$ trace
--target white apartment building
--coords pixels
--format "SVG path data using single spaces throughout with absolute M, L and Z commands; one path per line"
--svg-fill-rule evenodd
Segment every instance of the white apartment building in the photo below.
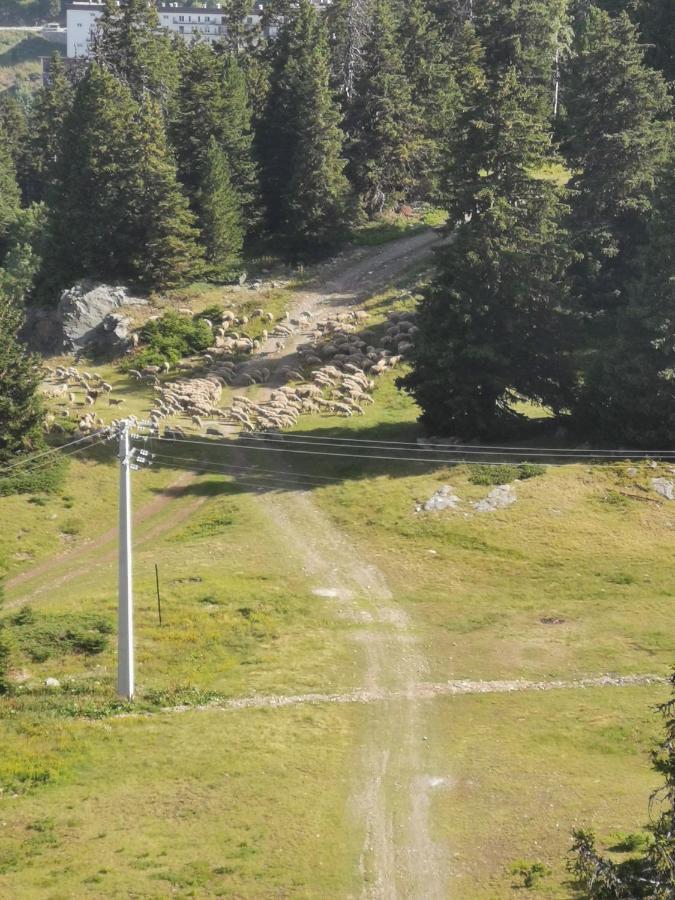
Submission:
M 161 27 L 167 31 L 181 35 L 187 40 L 219 41 L 226 33 L 225 18 L 218 8 L 186 7 L 179 3 L 158 2 L 157 6 Z M 103 2 L 82 2 L 76 0 L 66 8 L 67 54 L 69 58 L 81 58 L 89 56 L 91 39 L 98 19 L 103 11 Z M 250 27 L 259 25 L 263 8 L 261 3 L 256 3 L 245 19 L 245 24 Z M 314 0 L 316 6 L 322 8 L 329 4 L 330 0 Z M 273 27 L 266 30 L 268 37 L 275 37 L 277 29 Z

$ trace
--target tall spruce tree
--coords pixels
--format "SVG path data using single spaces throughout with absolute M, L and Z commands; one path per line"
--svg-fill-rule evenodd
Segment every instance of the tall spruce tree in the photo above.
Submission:
M 16 218 L 20 203 L 19 190 L 16 179 L 16 173 L 10 149 L 10 143 L 4 130 L 0 125 L 0 264 L 5 250 L 4 241 L 8 228 Z
M 328 7 L 326 14 L 331 56 L 331 68 L 333 85 L 345 108 L 354 100 L 357 82 L 362 70 L 364 57 L 364 48 L 366 44 L 371 24 L 370 0 L 337 0 Z
M 414 190 L 417 162 L 424 146 L 423 128 L 420 111 L 415 108 L 398 41 L 397 24 L 389 0 L 374 0 L 373 18 L 368 41 L 363 52 L 364 64 L 356 86 L 356 93 L 349 116 L 350 158 L 350 172 L 367 212 L 372 215 L 381 212 L 386 205 Z
M 92 43 L 92 57 L 100 66 L 107 69 L 129 86 L 134 98 L 139 101 L 146 92 L 161 104 L 164 111 L 168 110 L 178 84 L 178 61 L 169 36 L 160 29 L 160 21 L 156 3 L 152 0 L 124 0 L 119 4 L 114 0 L 104 0 L 104 5 Z
M 519 77 L 529 88 L 528 95 L 522 100 L 528 103 L 528 111 L 540 118 L 548 118 L 553 110 L 556 61 L 571 38 L 567 12 L 568 0 L 477 0 L 474 4 L 474 20 L 479 38 L 485 49 L 485 56 L 488 78 L 499 79 L 507 68 L 514 67 Z
M 211 137 L 215 138 L 226 154 L 231 183 L 238 196 L 238 201 L 243 211 L 247 229 L 252 230 L 260 219 L 258 173 L 253 150 L 252 114 L 249 106 L 245 76 L 235 56 L 231 54 L 216 54 L 209 45 L 198 44 L 188 48 L 183 57 L 177 101 L 170 132 L 178 157 L 179 173 L 198 213 L 197 200 Z
M 21 310 L 5 292 L 0 289 L 0 464 L 6 464 L 17 454 L 33 451 L 41 446 L 43 441 L 42 427 L 44 415 L 39 396 L 39 385 L 42 378 L 41 365 L 38 357 L 28 352 L 18 337 L 23 318 Z
M 50 59 L 47 79 L 41 90 L 37 92 L 29 117 L 29 135 L 25 160 L 23 184 L 24 194 L 29 201 L 40 201 L 44 199 L 58 157 L 66 119 L 72 107 L 74 92 L 73 84 L 67 75 L 62 56 L 55 53 Z
M 454 209 L 465 211 L 454 240 L 442 253 L 438 278 L 419 306 L 419 328 L 412 371 L 402 382 L 422 407 L 424 424 L 433 432 L 490 438 L 511 434 L 523 422 L 513 403 L 523 396 L 558 409 L 569 395 L 571 376 L 562 336 L 564 329 L 559 315 L 562 277 L 567 259 L 565 236 L 559 224 L 564 210 L 559 187 L 531 175 L 550 155 L 550 142 L 545 123 L 531 113 L 531 87 L 522 84 L 513 66 L 485 87 L 480 118 L 474 115 L 467 134 L 473 154 L 470 167 L 467 163 Z
M 460 92 L 453 75 L 448 48 L 449 42 L 438 21 L 430 10 L 428 0 L 410 0 L 405 9 L 400 28 L 400 33 L 404 69 L 411 89 L 412 106 L 418 112 L 421 129 L 414 178 L 418 194 L 433 200 L 438 199 L 448 140 L 453 131 L 460 106 Z
M 647 228 L 642 251 L 634 262 L 637 271 L 623 287 L 624 302 L 604 321 L 601 339 L 584 353 L 584 380 L 579 404 L 575 411 L 585 433 L 592 433 L 624 446 L 671 447 L 675 427 L 675 152 L 668 168 L 658 181 L 654 196 L 654 211 Z
M 199 252 L 195 244 L 194 221 L 177 181 L 175 162 L 166 142 L 163 122 L 157 102 L 147 98 L 141 105 L 135 101 L 128 86 L 94 63 L 78 86 L 72 110 L 66 120 L 62 148 L 48 199 L 49 215 L 46 229 L 45 256 L 39 282 L 41 291 L 55 301 L 59 289 L 82 277 L 135 282 L 158 288 L 179 281 L 198 269 Z
M 664 736 L 659 746 L 652 754 L 652 766 L 663 780 L 663 784 L 651 794 L 649 807 L 650 819 L 649 827 L 652 837 L 645 850 L 619 863 L 598 853 L 595 836 L 591 831 L 576 829 L 573 834 L 571 870 L 584 896 L 592 900 L 672 900 L 675 883 L 675 857 L 673 853 L 673 844 L 675 836 L 675 674 L 671 679 L 673 691 L 670 699 L 657 707 L 664 720 Z
M 323 29 L 309 0 L 301 0 L 297 14 L 283 27 L 274 67 L 266 117 L 260 131 L 259 141 L 266 206 L 271 230 L 284 236 L 293 254 L 324 248 L 334 241 L 346 218 L 348 184 L 343 174 L 344 162 L 341 157 L 343 137 L 337 105 L 330 91 L 327 43 Z
M 157 101 L 148 98 L 144 101 L 134 122 L 132 141 L 137 158 L 137 167 L 132 173 L 125 199 L 131 214 L 130 234 L 135 237 L 135 252 L 130 259 L 133 279 L 147 288 L 165 288 L 182 283 L 201 272 L 203 250 L 198 243 L 199 234 L 194 216 L 189 208 L 188 200 L 179 183 L 174 157 L 167 143 L 161 107 Z
M 630 301 L 629 287 L 639 279 L 645 245 L 648 241 L 654 183 L 666 155 L 668 126 L 665 120 L 671 106 L 662 75 L 646 67 L 637 29 L 625 12 L 613 18 L 604 11 L 591 8 L 584 24 L 568 84 L 569 137 L 566 148 L 572 175 L 573 200 L 570 221 L 575 260 L 569 272 L 572 309 L 579 322 L 581 386 L 573 409 L 578 422 L 597 426 L 601 420 L 594 419 L 594 412 L 603 405 L 609 386 L 602 373 L 616 339 L 616 327 Z
M 228 277 L 240 266 L 244 235 L 241 205 L 237 193 L 232 184 L 228 157 L 212 135 L 209 142 L 200 189 L 199 205 L 201 210 L 200 223 L 203 243 L 205 247 L 207 264 L 212 275 L 216 277 Z

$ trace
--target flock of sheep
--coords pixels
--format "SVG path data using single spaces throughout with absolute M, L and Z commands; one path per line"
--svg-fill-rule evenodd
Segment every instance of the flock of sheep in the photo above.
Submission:
M 124 399 L 112 397 L 113 387 L 98 374 L 80 370 L 75 366 L 45 366 L 45 382 L 43 386 L 44 393 L 56 402 L 59 417 L 63 420 L 77 421 L 79 431 L 85 434 L 105 427 L 103 420 L 95 411 L 96 404 L 102 396 L 107 397 L 108 406 L 118 406 L 124 403 Z M 57 421 L 57 413 L 51 412 L 46 415 L 45 426 L 51 431 L 62 432 L 66 430 L 63 424 Z
M 263 328 L 260 340 L 249 337 L 242 329 L 250 319 L 227 310 L 218 324 L 206 319 L 214 334 L 214 344 L 201 356 L 179 364 L 178 370 L 199 366 L 199 374 L 162 382 L 159 376 L 169 371 L 168 364 L 129 371 L 134 378 L 152 381 L 156 395 L 149 415 L 150 425 L 158 433 L 163 420 L 189 420 L 189 425 L 165 424 L 164 437 L 184 438 L 188 431 L 223 436 L 223 425 L 242 431 L 278 431 L 293 426 L 302 414 L 363 415 L 365 405 L 373 403 L 374 378 L 397 366 L 413 346 L 417 329 L 414 312 L 390 312 L 383 335 L 364 327 L 368 313 L 362 309 L 332 314 L 317 322 L 311 312 L 301 312 L 296 319 L 287 315 L 275 323 L 273 315 L 260 308 L 253 311 L 250 318 L 261 318 L 270 329 Z M 110 406 L 125 402 L 112 396 L 112 387 L 99 376 L 72 367 L 47 368 L 46 392 L 59 401 L 63 418 L 77 415 L 79 430 L 85 434 L 105 426 L 93 408 L 101 395 L 106 394 Z M 271 381 L 276 385 L 261 400 L 236 394 L 227 408 L 220 407 L 223 386 L 246 387 Z M 296 347 L 297 364 L 276 368 L 270 358 L 284 350 L 288 339 L 301 333 L 308 339 Z M 48 427 L 59 430 L 54 414 L 50 415 Z

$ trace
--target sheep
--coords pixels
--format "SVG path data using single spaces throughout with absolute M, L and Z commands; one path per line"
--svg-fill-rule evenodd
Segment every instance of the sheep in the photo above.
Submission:
M 202 421 L 198 415 L 193 415 L 191 418 L 191 423 L 195 425 L 200 429 L 202 429 L 203 425 Z
M 108 401 L 108 407 L 115 406 L 119 406 L 125 403 L 125 398 L 114 398 L 109 396 Z

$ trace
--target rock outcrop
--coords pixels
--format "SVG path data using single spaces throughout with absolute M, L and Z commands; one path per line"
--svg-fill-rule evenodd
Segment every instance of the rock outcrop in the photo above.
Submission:
M 147 301 L 130 295 L 127 288 L 83 281 L 62 292 L 55 308 L 29 307 L 24 333 L 26 340 L 32 348 L 46 354 L 77 353 L 85 351 L 101 354 L 121 353 L 130 346 L 129 318 L 119 311 L 121 307 L 145 305 Z

